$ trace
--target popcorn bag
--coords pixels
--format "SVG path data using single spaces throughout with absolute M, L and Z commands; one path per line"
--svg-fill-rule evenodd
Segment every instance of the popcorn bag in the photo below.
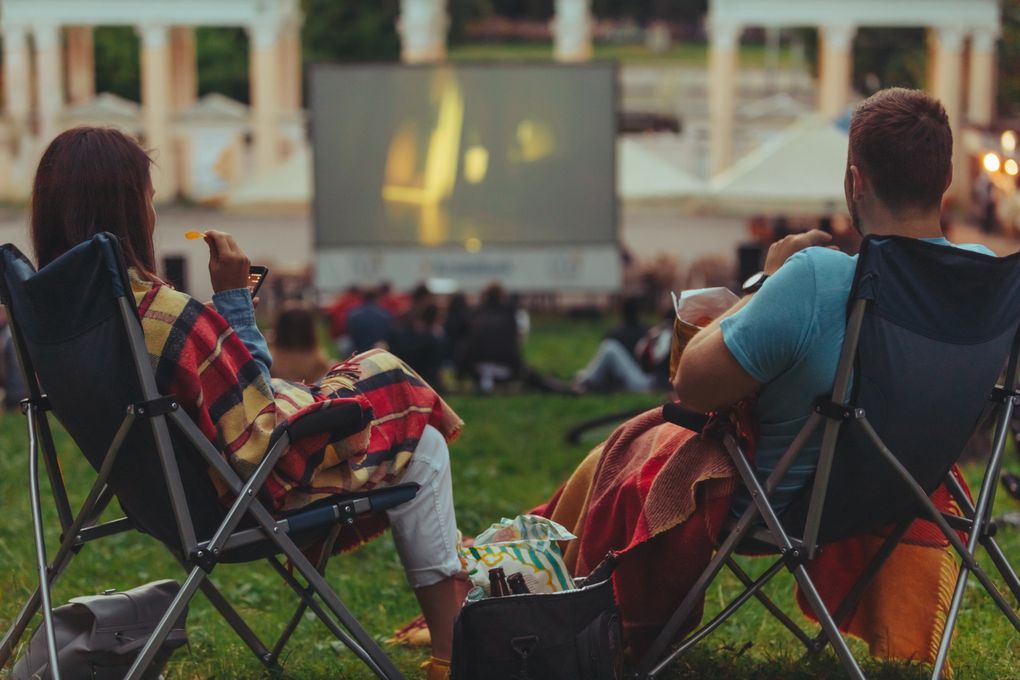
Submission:
M 673 293 L 673 303 L 676 314 L 670 357 L 670 378 L 675 379 L 681 355 L 689 342 L 698 331 L 723 314 L 738 301 L 739 297 L 726 288 L 716 287 L 683 291 L 679 298 Z
M 507 577 L 520 572 L 530 593 L 551 593 L 574 589 L 575 585 L 565 565 L 557 542 L 577 538 L 560 525 L 545 518 L 529 515 L 522 515 L 512 520 L 505 518 L 477 536 L 473 546 L 460 549 L 461 562 L 475 586 L 483 589 L 487 598 L 490 594 L 489 570 L 497 567 L 502 568 Z

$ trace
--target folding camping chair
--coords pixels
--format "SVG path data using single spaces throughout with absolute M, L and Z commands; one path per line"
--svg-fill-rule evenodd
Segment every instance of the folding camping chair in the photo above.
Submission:
M 119 245 L 113 235 L 101 234 L 77 246 L 36 273 L 28 260 L 11 244 L 0 248 L 0 296 L 8 311 L 14 340 L 31 394 L 23 403 L 28 429 L 31 495 L 39 584 L 0 643 L 0 668 L 7 662 L 34 615 L 42 608 L 53 680 L 59 680 L 53 636 L 50 589 L 85 544 L 135 528 L 159 540 L 189 573 L 179 593 L 127 674 L 128 680 L 139 680 L 172 628 L 199 588 L 264 665 L 273 669 L 307 607 L 380 678 L 391 680 L 402 678 L 395 666 L 350 613 L 322 576 L 342 524 L 352 525 L 360 514 L 387 510 L 413 498 L 419 488 L 413 484 L 328 499 L 302 511 L 274 518 L 260 499 L 260 489 L 291 440 L 324 432 L 353 433 L 368 425 L 368 415 L 357 406 L 320 410 L 299 419 L 278 431 L 267 455 L 249 478 L 242 480 L 170 395 L 159 394 Z M 297 610 L 272 648 L 265 645 L 219 592 L 208 576 L 219 563 L 248 562 L 265 558 L 301 599 Z M 72 512 L 49 427 L 47 411 L 55 415 L 99 474 L 78 514 Z M 47 468 L 61 529 L 61 544 L 51 564 L 46 559 L 38 470 L 40 454 Z M 222 507 L 208 472 L 211 467 L 237 498 L 228 509 Z M 115 497 L 127 517 L 99 524 L 99 517 Z M 323 557 L 313 565 L 298 546 L 324 541 Z M 303 585 L 280 561 L 282 552 L 308 585 Z
M 943 670 L 969 574 L 973 573 L 1012 625 L 1020 632 L 1020 619 L 974 558 L 980 544 L 1019 603 L 1020 582 L 993 537 L 992 505 L 1011 417 L 1018 401 L 1017 364 L 1020 351 L 1020 254 L 1001 259 L 903 237 L 868 237 L 862 246 L 848 306 L 847 330 L 831 395 L 820 396 L 805 425 L 763 484 L 731 435 L 722 440 L 753 503 L 722 535 L 718 551 L 637 668 L 636 678 L 653 678 L 681 654 L 714 630 L 754 596 L 814 654 L 830 642 L 851 678 L 865 677 L 838 630 L 915 518 L 926 518 L 936 525 L 963 561 L 931 677 L 937 679 Z M 871 563 L 832 616 L 827 611 L 804 566 L 824 544 L 884 527 L 895 527 Z M 994 412 L 996 425 L 993 445 L 976 504 L 972 504 L 950 471 L 982 417 Z M 778 514 L 767 499 L 818 428 L 823 436 L 814 480 L 793 504 Z M 812 638 L 783 613 L 760 589 L 785 567 L 792 572 L 823 631 Z M 732 603 L 667 653 L 714 578 L 726 565 L 746 588 Z M 780 556 L 761 576 L 753 580 L 732 558 L 742 547 L 754 553 L 769 552 Z M 666 419 L 699 432 L 708 418 L 669 403 L 663 408 Z M 928 497 L 943 481 L 963 511 L 962 517 L 940 513 Z M 996 386 L 1005 365 L 1004 384 Z M 956 531 L 968 536 L 965 544 Z

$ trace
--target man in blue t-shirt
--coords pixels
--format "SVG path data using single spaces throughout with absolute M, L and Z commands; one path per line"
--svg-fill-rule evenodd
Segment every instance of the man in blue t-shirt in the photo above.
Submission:
M 673 385 L 682 404 L 705 413 L 728 406 L 756 393 L 760 430 L 755 466 L 763 482 L 806 421 L 815 398 L 831 391 L 845 331 L 846 309 L 857 259 L 827 246 L 832 236 L 818 230 L 789 236 L 770 246 L 762 274 L 744 291 L 748 294 L 722 317 L 698 333 L 684 350 Z M 847 203 L 853 225 L 861 235 L 899 235 L 950 246 L 940 227 L 941 197 L 952 181 L 952 136 L 945 110 L 937 100 L 920 91 L 897 88 L 881 91 L 862 103 L 855 112 L 850 125 L 848 164 L 844 183 Z M 820 428 L 786 475 L 772 500 L 778 510 L 785 506 L 809 480 L 815 468 L 821 440 Z M 750 503 L 746 496 L 736 497 L 733 510 L 739 514 Z M 984 246 L 962 245 L 968 249 L 991 254 Z

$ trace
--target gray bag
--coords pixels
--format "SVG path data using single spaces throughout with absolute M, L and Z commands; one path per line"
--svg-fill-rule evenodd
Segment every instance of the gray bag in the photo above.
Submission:
M 74 598 L 67 604 L 53 610 L 56 645 L 61 678 L 65 680 L 122 680 L 140 651 L 179 591 L 179 584 L 170 579 L 147 584 L 125 592 L 108 591 L 100 595 Z M 40 625 L 34 632 L 26 650 L 12 670 L 11 680 L 50 680 L 45 628 Z M 186 609 L 175 625 L 144 676 L 145 680 L 156 680 L 175 650 L 186 643 L 185 621 L 187 614 Z

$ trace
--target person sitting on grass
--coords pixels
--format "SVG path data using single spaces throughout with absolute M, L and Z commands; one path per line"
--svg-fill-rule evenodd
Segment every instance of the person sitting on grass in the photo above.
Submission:
M 724 451 L 686 429 L 664 422 L 659 408 L 631 419 L 592 452 L 554 497 L 534 512 L 565 525 L 580 538 L 567 548 L 567 563 L 577 577 L 585 575 L 611 550 L 621 558 L 614 578 L 628 644 L 640 653 L 654 638 L 711 559 L 720 530 L 728 517 L 739 516 L 752 503 L 748 493 L 736 493 L 736 472 Z M 691 410 L 719 413 L 753 454 L 756 472 L 763 485 L 810 415 L 815 398 L 831 390 L 846 331 L 846 309 L 858 259 L 828 247 L 832 236 L 816 230 L 784 237 L 769 248 L 762 277 L 729 311 L 695 334 L 682 351 L 673 384 L 680 401 Z M 894 235 L 949 246 L 940 226 L 941 199 L 952 179 L 952 135 L 944 107 L 921 91 L 891 89 L 879 92 L 860 105 L 852 117 L 845 181 L 846 201 L 854 228 L 863 235 Z M 945 617 L 929 594 L 952 589 L 956 573 L 943 567 L 949 547 L 920 533 L 909 534 L 877 578 L 883 581 L 844 624 L 847 630 L 870 641 L 875 655 L 932 662 Z M 882 540 L 869 535 L 830 545 L 807 567 L 827 595 L 840 592 L 836 579 L 851 573 L 863 554 L 873 554 Z M 820 450 L 821 428 L 802 450 L 769 501 L 780 513 L 812 479 Z M 992 252 L 980 245 L 957 246 L 987 255 Z M 683 635 L 696 625 L 700 612 L 687 623 Z
M 610 391 L 645 392 L 669 389 L 669 361 L 674 313 L 671 308 L 662 322 L 650 328 L 639 322 L 640 300 L 636 298 L 628 298 L 622 305 L 623 323 L 608 333 L 587 365 L 575 375 L 574 388 L 576 392 L 606 392 Z
M 273 359 L 270 369 L 271 377 L 296 382 L 311 384 L 317 382 L 326 374 L 331 364 L 319 342 L 314 314 L 304 307 L 291 305 L 286 307 L 279 313 L 272 329 L 270 352 Z
M 497 382 L 505 382 L 520 376 L 523 364 L 518 327 L 515 312 L 511 306 L 503 289 L 499 284 L 493 283 L 482 292 L 480 305 L 471 318 L 468 335 L 465 341 L 461 360 L 466 372 L 477 380 L 480 392 L 487 394 L 492 392 Z
M 321 380 L 310 385 L 271 379 L 272 356 L 255 322 L 253 302 L 246 288 L 250 262 L 232 235 L 216 231 L 206 232 L 214 309 L 172 288 L 156 275 L 153 234 L 156 225 L 150 157 L 133 139 L 114 129 L 82 127 L 60 134 L 42 155 L 32 195 L 31 235 L 39 268 L 100 232 L 110 232 L 120 241 L 160 393 L 172 395 L 243 479 L 263 460 L 276 429 L 293 417 L 340 402 L 355 402 L 374 417 L 369 427 L 350 437 L 316 435 L 292 442 L 264 486 L 272 511 L 286 512 L 335 495 L 412 481 L 421 486 L 416 498 L 342 535 L 339 547 L 348 548 L 384 530 L 388 518 L 401 562 L 431 631 L 433 657 L 429 663 L 428 680 L 447 678 L 452 649 L 453 620 L 463 601 L 467 583 L 459 563 L 448 444 L 459 434 L 462 422 L 443 400 L 398 359 L 381 349 L 356 356 L 330 369 Z

